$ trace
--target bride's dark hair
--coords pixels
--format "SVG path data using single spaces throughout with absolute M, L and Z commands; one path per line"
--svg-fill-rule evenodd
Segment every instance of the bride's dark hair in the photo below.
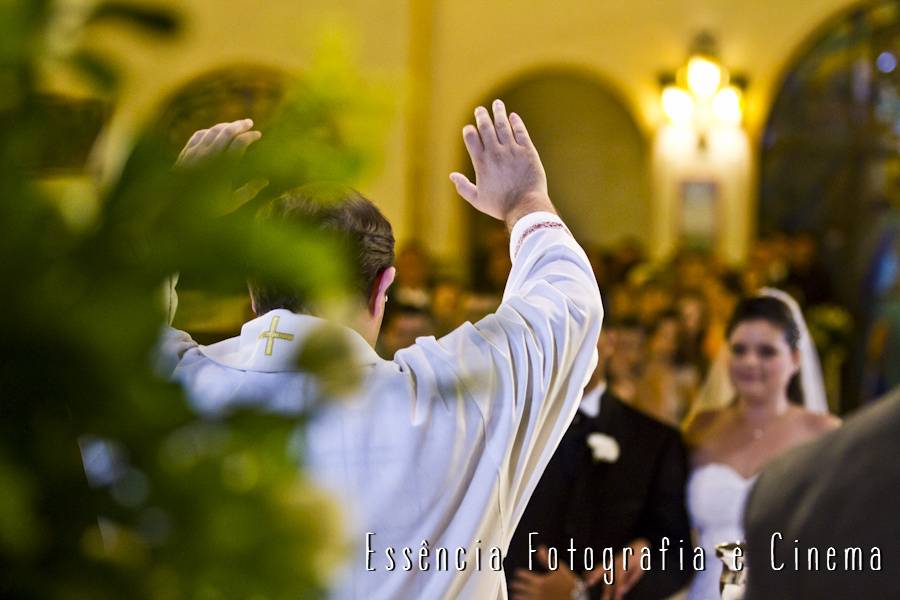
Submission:
M 778 328 L 784 335 L 785 340 L 792 351 L 798 351 L 801 333 L 799 326 L 793 317 L 790 307 L 780 300 L 770 296 L 755 296 L 742 299 L 737 305 L 728 324 L 725 335 L 729 338 L 737 326 L 748 321 L 756 321 L 763 320 Z M 798 370 L 791 379 L 788 386 L 788 397 L 791 402 L 802 406 L 804 402 L 800 380 L 800 371 Z

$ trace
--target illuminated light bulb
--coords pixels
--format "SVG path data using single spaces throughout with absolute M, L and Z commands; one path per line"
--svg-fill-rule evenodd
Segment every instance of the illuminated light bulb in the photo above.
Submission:
M 690 121 L 693 115 L 694 107 L 693 99 L 687 91 L 675 85 L 669 85 L 662 91 L 662 103 L 663 109 L 667 117 L 674 123 L 685 123 Z
M 741 91 L 737 88 L 733 86 L 728 86 L 716 93 L 712 102 L 712 110 L 714 115 L 720 122 L 731 125 L 739 125 L 742 119 L 741 96 Z
M 718 64 L 706 58 L 699 56 L 694 56 L 689 61 L 687 67 L 687 84 L 691 91 L 698 97 L 702 99 L 711 98 L 718 88 L 722 80 L 722 72 Z

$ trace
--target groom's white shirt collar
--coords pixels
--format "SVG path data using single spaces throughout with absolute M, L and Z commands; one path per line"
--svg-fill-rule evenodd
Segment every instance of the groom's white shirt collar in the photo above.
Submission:
M 314 316 L 298 314 L 284 309 L 276 309 L 244 324 L 240 335 L 208 346 L 199 346 L 200 352 L 214 362 L 223 366 L 244 371 L 272 373 L 298 371 L 298 357 L 309 337 L 319 332 L 331 336 L 339 335 L 344 337 L 357 364 L 364 366 L 377 364 L 381 359 L 370 345 L 356 331 Z
M 607 384 L 604 380 L 590 390 L 584 392 L 581 402 L 579 406 L 579 411 L 589 417 L 594 418 L 599 416 L 601 399 L 607 388 Z

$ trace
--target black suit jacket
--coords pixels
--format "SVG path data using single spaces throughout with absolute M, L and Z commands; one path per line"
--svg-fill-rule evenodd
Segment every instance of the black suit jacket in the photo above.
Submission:
M 601 566 L 603 548 L 613 547 L 618 555 L 622 547 L 639 537 L 646 537 L 655 546 L 664 535 L 670 538 L 672 548 L 677 550 L 681 539 L 687 549 L 690 544 L 690 527 L 684 499 L 687 464 L 685 449 L 677 431 L 632 408 L 608 392 L 602 396 L 599 414 L 592 419 L 579 411 L 539 482 L 512 539 L 504 564 L 508 582 L 512 581 L 516 568 L 528 569 L 529 532 L 539 532 L 532 540 L 533 549 L 542 544 L 558 548 L 560 562 L 568 563 L 569 538 L 575 539 L 576 572 L 581 567 L 584 547 L 594 548 L 595 566 Z M 675 551 L 670 551 L 666 561 L 667 571 L 657 569 L 645 572 L 640 582 L 628 595 L 629 599 L 663 599 L 688 582 L 691 572 L 678 570 Z M 586 438 L 595 431 L 615 438 L 620 448 L 620 456 L 615 463 L 595 461 Z M 592 596 L 600 597 L 602 583 L 592 588 Z M 542 570 L 533 555 L 533 570 Z M 658 568 L 658 553 L 654 553 L 654 566 Z M 638 557 L 633 557 L 630 564 L 637 564 Z
M 847 420 L 842 427 L 779 458 L 763 471 L 749 497 L 745 514 L 748 576 L 747 600 L 766 600 L 820 598 L 840 600 L 900 598 L 900 465 L 900 392 L 899 388 L 889 397 Z M 844 568 L 844 548 L 862 548 L 864 571 L 849 571 Z M 807 549 L 811 547 L 819 548 L 819 571 L 807 570 Z M 881 552 L 881 571 L 870 570 L 871 549 L 875 545 Z M 775 567 L 784 565 L 784 570 L 774 571 L 770 560 L 772 536 L 776 531 L 784 537 L 776 540 Z M 836 549 L 837 570 L 827 571 L 825 561 L 829 546 Z M 800 548 L 800 571 L 794 570 L 794 547 Z

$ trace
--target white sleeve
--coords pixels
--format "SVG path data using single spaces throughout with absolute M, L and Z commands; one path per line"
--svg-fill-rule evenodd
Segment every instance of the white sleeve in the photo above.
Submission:
M 158 376 L 165 379 L 171 378 L 176 368 L 186 353 L 199 345 L 185 332 L 166 325 L 160 335 L 154 355 L 154 369 Z
M 403 369 L 408 369 L 417 388 L 416 401 L 424 401 L 428 394 L 422 394 L 421 386 L 436 386 L 438 396 L 446 402 L 461 395 L 477 403 L 484 419 L 488 451 L 498 466 L 504 519 L 510 528 L 516 524 L 534 488 L 577 410 L 585 384 L 597 364 L 596 348 L 603 312 L 599 291 L 588 259 L 560 219 L 551 213 L 539 212 L 522 217 L 514 226 L 510 242 L 512 268 L 499 309 L 475 324 L 466 323 L 441 339 L 420 338 L 413 347 L 399 351 L 395 358 Z

